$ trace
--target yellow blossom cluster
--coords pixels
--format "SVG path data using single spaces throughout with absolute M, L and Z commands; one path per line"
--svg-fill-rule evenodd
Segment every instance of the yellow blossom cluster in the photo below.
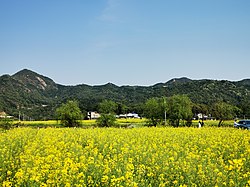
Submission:
M 77 128 L 48 128 L 44 129 L 18 128 L 3 132 L 0 132 L 0 186 L 30 186 L 34 187 L 57 186 L 74 186 L 78 187 L 87 186 L 134 186 L 176 186 L 180 187 L 195 186 L 250 186 L 250 132 L 231 128 L 138 128 L 130 129 L 108 128 L 83 129 Z

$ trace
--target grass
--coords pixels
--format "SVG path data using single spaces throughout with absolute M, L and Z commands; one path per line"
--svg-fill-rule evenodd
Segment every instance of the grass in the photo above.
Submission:
M 21 127 L 28 127 L 26 126 L 33 127 L 62 127 L 62 124 L 61 126 L 60 121 L 54 120 L 49 120 L 47 121 L 14 121 L 13 124 L 15 124 Z M 146 120 L 144 119 L 117 119 L 117 124 L 121 126 L 127 126 L 133 124 L 133 125 L 138 124 L 136 125 L 141 125 L 145 124 Z M 95 126 L 96 124 L 96 120 L 81 120 L 81 123 L 83 127 Z
M 204 120 L 204 125 L 210 127 L 218 127 L 219 120 Z M 232 120 L 227 120 L 223 122 L 222 126 L 225 127 L 233 127 L 234 125 L 234 121 Z M 192 121 L 193 125 L 197 125 L 198 127 L 198 124 L 199 120 L 194 120 Z
M 12 123 L 22 127 L 62 127 L 62 124 L 61 126 L 60 121 L 54 120 L 49 120 L 47 121 L 24 121 L 18 122 L 20 121 L 15 121 Z M 147 121 L 145 118 L 141 119 L 134 119 L 130 118 L 132 119 L 117 119 L 117 122 L 118 126 L 125 127 L 133 125 L 133 126 L 137 127 L 141 127 L 145 125 Z M 81 123 L 83 127 L 88 127 L 95 126 L 96 124 L 96 120 L 82 120 Z M 217 127 L 219 122 L 218 120 L 205 120 L 204 122 L 205 126 L 210 127 Z M 234 120 L 226 120 L 223 124 L 222 126 L 225 127 L 233 127 L 234 122 L 232 121 Z M 193 119 L 191 127 L 198 127 L 198 121 L 200 120 L 194 120 Z M 182 126 L 182 124 L 179 125 Z

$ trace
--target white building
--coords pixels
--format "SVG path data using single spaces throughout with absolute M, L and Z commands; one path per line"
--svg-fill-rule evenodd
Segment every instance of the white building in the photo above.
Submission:
M 6 118 L 7 114 L 4 112 L 0 112 L 0 118 Z
M 121 114 L 120 113 L 119 118 L 140 118 L 140 116 L 138 114 L 134 113 L 130 113 L 126 114 Z
M 87 115 L 88 119 L 98 119 L 100 116 L 100 114 L 96 112 L 88 112 Z

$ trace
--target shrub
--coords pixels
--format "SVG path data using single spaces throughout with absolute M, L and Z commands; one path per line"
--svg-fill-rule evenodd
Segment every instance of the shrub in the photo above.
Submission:
M 115 120 L 116 122 L 116 119 L 114 115 L 112 114 L 102 114 L 100 118 L 97 119 L 97 126 L 102 127 L 111 127 L 116 125 Z
M 65 104 L 61 104 L 63 105 L 56 110 L 56 112 L 59 120 L 60 119 L 62 123 L 65 127 L 76 127 L 80 126 L 80 122 L 78 121 L 82 118 L 82 114 L 77 102 L 75 101 L 69 101 Z
M 11 128 L 12 126 L 12 124 L 13 120 L 9 118 L 3 118 L 1 119 L 0 120 L 0 128 L 7 130 Z

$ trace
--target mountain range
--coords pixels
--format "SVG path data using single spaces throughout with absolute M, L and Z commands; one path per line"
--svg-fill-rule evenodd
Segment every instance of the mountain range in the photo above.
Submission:
M 142 113 L 142 107 L 146 100 L 152 97 L 161 97 L 166 96 L 168 97 L 177 94 L 186 94 L 191 99 L 193 103 L 205 105 L 209 107 L 214 103 L 221 101 L 237 106 L 248 114 L 250 103 L 250 79 L 246 79 L 239 81 L 217 80 L 210 80 L 206 79 L 200 80 L 192 80 L 184 77 L 182 78 L 174 78 L 164 83 L 160 83 L 150 86 L 118 86 L 111 83 L 108 83 L 104 85 L 94 86 L 83 84 L 72 86 L 67 86 L 55 83 L 52 79 L 27 69 L 24 69 L 12 75 L 2 75 L 0 78 L 0 112 L 3 111 L 17 118 L 21 116 L 22 119 L 53 119 L 56 108 L 68 100 L 77 100 L 82 111 L 94 111 L 98 109 L 98 104 L 105 99 L 114 101 L 120 106 L 126 106 L 126 110 Z

